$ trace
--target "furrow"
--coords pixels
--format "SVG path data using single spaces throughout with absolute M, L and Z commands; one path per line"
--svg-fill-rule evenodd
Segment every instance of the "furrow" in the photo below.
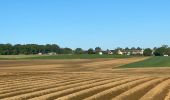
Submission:
M 123 93 L 112 99 L 113 100 L 138 100 L 146 93 L 151 89 L 162 81 L 163 81 L 167 78 L 159 78 L 157 79 L 156 79 L 146 82 L 142 84 L 138 85 L 135 87 Z
M 95 78 L 89 78 L 87 79 L 79 79 L 81 80 L 74 79 L 70 81 L 66 80 L 58 83 L 58 84 L 43 86 L 45 87 L 37 87 L 25 90 L 16 91 L 8 93 L 2 94 L 0 94 L 0 100 L 1 98 L 10 97 L 12 96 L 24 94 L 37 91 L 41 91 L 41 90 L 54 88 L 60 86 L 72 84 L 79 82 L 90 81 L 88 80 L 92 80 Z
M 170 100 L 170 89 L 168 89 L 168 93 L 166 95 L 164 100 Z
M 68 82 L 64 82 L 57 84 L 56 84 L 52 86 L 43 87 L 39 88 L 32 89 L 31 91 L 29 90 L 30 91 L 26 90 L 19 93 L 21 94 L 16 95 L 15 93 L 16 96 L 12 95 L 14 96 L 6 99 L 6 100 L 11 99 L 16 99 L 14 100 L 19 99 L 26 99 L 35 97 L 47 94 L 53 92 L 65 89 L 66 88 L 67 88 L 79 85 L 84 83 L 85 85 L 88 81 L 89 83 L 92 82 L 98 81 L 103 80 L 105 79 L 96 79 L 96 80 L 93 78 L 90 78 L 88 79 L 77 80 L 75 79 L 72 81 Z
M 100 81 L 92 82 L 86 82 L 82 84 L 83 83 L 79 84 L 80 83 L 73 85 L 68 86 L 70 87 L 66 86 L 61 87 L 62 89 L 62 91 L 58 91 L 52 92 L 54 93 L 49 92 L 49 94 L 43 95 L 42 96 L 31 99 L 32 100 L 48 100 L 55 99 L 55 98 L 63 96 L 71 93 L 79 91 L 85 89 L 93 87 L 97 85 L 99 85 L 109 83 L 114 81 L 118 81 L 122 79 L 123 78 L 119 78 L 115 79 L 112 79 Z M 57 91 L 57 88 L 56 89 Z
M 4 85 L 0 85 L 0 87 L 7 87 L 11 86 L 15 84 L 15 86 L 18 85 L 26 84 L 27 83 L 40 81 L 45 80 L 49 81 L 54 80 L 58 80 L 58 79 L 62 80 L 60 79 L 66 80 L 64 79 L 68 79 L 71 77 L 64 77 L 64 76 L 59 78 L 54 76 L 52 77 L 47 77 L 49 78 L 43 77 L 40 78 L 40 77 L 32 79 L 28 78 L 26 78 L 28 79 L 23 81 L 22 79 L 22 81 L 20 80 L 9 83 L 4 82 Z
M 91 88 L 76 92 L 77 93 L 73 93 L 60 98 L 58 99 L 61 100 L 77 100 L 77 99 L 81 100 L 86 98 L 99 92 L 103 91 L 112 87 L 118 86 L 118 85 L 126 83 L 132 81 L 143 78 L 144 77 L 136 78 L 137 77 L 128 79 L 123 80 L 125 79 L 118 81 L 107 84 L 105 84 L 97 86 Z
M 48 85 L 57 84 L 62 82 L 66 82 L 74 79 L 66 78 L 64 79 L 62 78 L 60 79 L 54 80 L 56 79 L 50 80 L 44 80 L 32 82 L 30 82 L 27 84 L 18 85 L 14 84 L 13 86 L 9 86 L 5 88 L 1 89 L 0 94 L 8 93 L 9 92 L 13 92 L 25 89 L 33 88 L 37 85 L 39 87 L 41 87 L 41 85 L 45 86 Z M 77 78 L 77 80 L 79 79 L 83 79 L 81 78 Z M 63 81 L 64 80 L 66 81 Z
M 165 81 L 163 81 L 163 82 L 159 84 L 147 93 L 139 100 L 163 100 L 165 97 L 168 91 L 168 89 L 170 85 L 170 79 L 169 79 Z
M 144 78 L 140 79 L 140 78 L 131 82 L 126 83 L 121 85 L 119 85 L 115 87 L 113 87 L 109 89 L 98 93 L 92 96 L 85 99 L 86 100 L 101 100 L 108 99 L 108 100 L 128 90 L 129 90 L 129 89 L 134 87 L 147 81 L 154 79 L 155 78 Z

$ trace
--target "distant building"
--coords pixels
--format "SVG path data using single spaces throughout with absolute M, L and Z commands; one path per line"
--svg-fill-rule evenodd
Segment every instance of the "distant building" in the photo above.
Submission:
M 42 53 L 38 53 L 38 55 L 42 55 Z
M 102 53 L 100 50 L 99 55 L 103 55 L 103 51 Z
M 133 50 L 132 53 L 134 55 L 139 55 L 137 54 L 142 55 L 143 55 L 144 50 Z
M 56 55 L 56 53 L 54 52 L 51 52 L 46 54 L 50 55 Z
M 119 50 L 118 49 L 117 54 L 122 55 L 143 55 L 144 50 Z
M 107 54 L 112 55 L 114 53 L 110 50 L 107 50 Z
M 120 50 L 119 49 L 117 53 L 120 55 L 123 55 L 123 52 Z
M 169 55 L 164 55 L 166 57 Z
M 127 52 L 128 57 L 130 54 L 131 56 L 131 52 Z

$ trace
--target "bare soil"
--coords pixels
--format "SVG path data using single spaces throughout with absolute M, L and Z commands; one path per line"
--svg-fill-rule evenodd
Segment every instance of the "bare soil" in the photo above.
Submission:
M 142 60 L 147 58 L 128 58 L 124 59 L 89 59 L 83 60 L 85 59 L 69 60 L 0 60 L 0 99 L 5 100 L 28 100 L 26 99 L 35 100 L 80 100 L 84 99 L 89 100 L 112 100 L 110 99 L 117 100 L 115 99 L 124 100 L 128 100 L 127 98 L 135 100 L 143 99 L 152 100 L 157 100 L 166 98 L 168 100 L 170 95 L 169 91 L 170 87 L 168 84 L 170 83 L 169 78 L 170 80 L 170 68 L 119 68 L 120 65 L 126 64 Z

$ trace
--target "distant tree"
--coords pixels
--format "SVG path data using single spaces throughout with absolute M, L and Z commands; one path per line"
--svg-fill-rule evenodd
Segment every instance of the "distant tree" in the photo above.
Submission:
M 73 50 L 70 48 L 66 48 L 68 47 L 64 48 L 61 48 L 60 50 L 60 54 L 73 54 Z
M 91 48 L 89 49 L 88 50 L 88 54 L 94 54 L 94 50 Z
M 75 54 L 83 54 L 83 49 L 81 48 L 76 48 L 75 50 Z
M 14 54 L 12 55 L 24 54 L 29 55 L 27 54 L 32 54 L 45 53 L 43 54 L 51 52 L 59 53 L 60 47 L 58 45 L 54 44 L 41 45 L 35 44 L 27 44 L 23 45 L 19 44 L 14 45 L 8 44 L 0 44 L 0 55 L 9 55 Z
M 143 55 L 146 56 L 151 56 L 152 54 L 152 50 L 149 48 L 148 48 L 144 50 Z
M 138 50 L 142 50 L 143 49 L 139 47 L 135 48 Z
M 3 55 L 9 55 L 13 54 L 13 46 L 10 44 L 0 44 L 0 54 Z
M 99 47 L 96 47 L 95 50 L 96 55 L 97 54 L 103 50 Z
M 118 53 L 118 49 L 114 49 L 112 52 L 114 53 L 112 54 L 117 54 Z
M 119 47 L 118 47 L 114 50 L 123 50 L 123 48 Z
M 54 44 L 46 44 L 45 47 L 45 53 L 56 52 L 54 53 L 59 53 L 60 49 L 60 47 L 58 45 Z
M 158 47 L 154 47 L 153 50 L 156 50 L 157 48 Z
M 166 50 L 166 54 L 170 56 L 170 48 L 167 48 Z
M 131 50 L 136 50 L 136 48 L 134 47 L 132 47 Z
M 168 45 L 162 45 L 163 48 L 168 48 Z
M 125 50 L 129 50 L 128 46 L 127 48 L 126 46 Z
M 162 56 L 166 54 L 166 48 L 164 47 L 159 47 L 161 48 L 157 48 L 154 53 L 155 56 Z
M 162 47 L 156 48 L 155 47 L 154 54 L 156 56 L 160 56 L 169 55 L 170 57 L 170 47 L 169 49 L 168 45 L 162 45 Z
M 13 46 L 13 54 L 16 55 L 20 54 L 21 50 L 22 52 L 21 45 L 19 44 L 17 44 Z

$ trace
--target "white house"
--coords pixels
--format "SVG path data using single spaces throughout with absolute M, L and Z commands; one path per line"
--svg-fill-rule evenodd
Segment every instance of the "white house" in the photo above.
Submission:
M 103 51 L 102 53 L 100 50 L 99 55 L 103 55 Z
M 42 55 L 42 53 L 38 53 L 38 55 Z
M 138 54 L 143 55 L 144 50 L 133 50 L 132 53 L 134 55 Z
M 169 55 L 164 55 L 166 57 Z
M 123 55 L 143 55 L 144 50 L 118 50 L 117 54 L 121 55 L 125 54 Z
M 56 55 L 56 53 L 54 52 L 51 52 L 46 54 L 50 55 Z
M 114 53 L 112 51 L 108 50 L 107 49 L 107 54 L 112 55 Z
M 123 52 L 120 50 L 118 50 L 118 54 L 121 55 L 123 55 Z

